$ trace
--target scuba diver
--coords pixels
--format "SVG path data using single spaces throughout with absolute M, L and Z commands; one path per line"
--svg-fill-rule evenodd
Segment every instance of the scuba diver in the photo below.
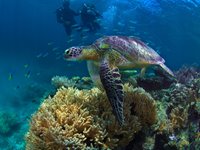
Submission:
M 63 2 L 63 6 L 57 9 L 56 12 L 57 22 L 61 24 L 63 24 L 63 25 L 65 29 L 66 34 L 70 36 L 73 28 L 77 28 L 79 27 L 76 22 L 74 18 L 74 17 L 79 15 L 79 13 L 77 13 L 70 8 L 70 4 L 69 0 L 64 0 Z
M 81 19 L 83 26 L 86 27 L 92 32 L 97 30 L 100 29 L 99 18 L 101 18 L 102 17 L 100 13 L 96 10 L 94 5 L 91 5 L 83 4 L 81 11 L 80 10 Z

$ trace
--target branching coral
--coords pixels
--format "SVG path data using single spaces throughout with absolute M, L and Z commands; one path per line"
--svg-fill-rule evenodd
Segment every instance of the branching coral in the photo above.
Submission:
M 199 138 L 197 138 L 197 132 L 199 129 L 199 116 L 198 109 L 197 105 L 199 100 L 198 95 L 198 83 L 196 79 L 194 80 L 196 81 L 192 81 L 193 85 L 187 86 L 179 83 L 171 85 L 170 89 L 159 91 L 157 91 L 151 92 L 153 96 L 155 99 L 159 99 L 159 101 L 156 101 L 158 110 L 158 113 L 157 111 L 159 121 L 158 122 L 154 127 L 158 134 L 165 139 L 164 145 L 160 144 L 164 147 L 169 147 L 169 149 L 199 149 L 199 143 L 198 145 Z M 157 143 L 162 143 L 163 140 L 156 139 L 155 145 L 159 144 Z M 162 149 L 164 148 L 159 148 Z
M 172 130 L 179 129 L 186 127 L 188 119 L 188 112 L 187 114 L 188 108 L 182 108 L 184 107 L 180 108 L 182 107 L 177 107 L 173 109 L 172 110 L 169 116 L 170 121 L 171 125 L 171 128 Z
M 89 114 L 89 112 L 85 109 L 81 109 L 81 107 L 73 104 L 62 104 L 58 110 L 53 101 L 50 103 L 46 103 L 42 105 L 37 114 L 33 116 L 31 124 L 31 130 L 27 136 L 27 140 L 30 140 L 27 146 L 27 149 L 31 148 L 38 149 L 61 149 L 71 148 L 76 149 L 76 148 L 83 149 L 87 146 L 86 144 L 86 140 L 91 140 L 87 142 L 94 143 L 96 147 L 104 137 L 106 135 L 101 127 L 97 125 L 92 125 L 93 119 Z M 56 107 L 50 107 L 51 104 Z
M 174 84 L 171 88 L 169 92 L 169 96 L 170 102 L 174 105 L 172 106 L 176 106 L 180 104 L 180 105 L 185 106 L 192 101 L 194 101 L 196 97 L 195 96 L 195 92 L 190 88 L 185 86 L 185 85 L 177 83 L 178 84 Z
M 193 80 L 191 84 L 190 83 L 190 87 L 194 90 L 192 91 L 195 91 L 196 97 L 200 99 L 200 78 L 196 78 L 198 79 Z
M 125 95 L 127 96 L 126 98 L 128 101 L 130 97 L 135 98 L 132 101 L 132 113 L 134 113 L 141 119 L 142 123 L 146 123 L 151 125 L 155 123 L 156 121 L 156 104 L 154 100 L 149 93 L 145 92 L 145 90 L 141 88 L 136 88 L 134 89 L 128 88 L 125 90 L 129 92 Z
M 63 76 L 56 76 L 52 78 L 51 83 L 57 88 L 59 88 L 63 86 L 66 87 L 74 87 L 76 83 L 76 81 L 74 80 L 69 80 L 67 77 Z
M 123 147 L 129 143 L 137 132 L 141 129 L 143 125 L 148 124 L 150 125 L 156 122 L 155 103 L 151 96 L 141 89 L 134 89 L 128 85 L 124 85 L 125 95 L 124 113 L 126 122 L 124 126 L 119 126 L 113 114 L 105 93 L 96 88 L 89 90 L 80 90 L 72 88 L 60 88 L 53 98 L 50 97 L 44 101 L 38 111 L 33 116 L 30 122 L 30 129 L 26 136 L 27 143 L 26 148 L 27 150 L 32 149 L 56 149 L 60 150 L 67 149 L 84 149 L 88 148 L 107 149 L 112 149 L 118 147 Z
M 75 87 L 79 89 L 91 89 L 93 86 L 92 80 L 88 77 L 84 77 L 82 78 L 78 77 L 74 77 L 71 79 L 66 78 L 68 77 L 62 76 L 57 76 L 53 77 L 51 81 L 52 85 L 53 85 L 57 88 L 59 88 L 63 86 L 67 88 L 68 87 Z
M 189 66 L 184 66 L 178 70 L 175 74 L 178 81 L 179 82 L 183 84 L 187 84 L 191 82 L 193 80 L 199 77 L 200 77 L 200 68 L 197 66 L 187 67 Z

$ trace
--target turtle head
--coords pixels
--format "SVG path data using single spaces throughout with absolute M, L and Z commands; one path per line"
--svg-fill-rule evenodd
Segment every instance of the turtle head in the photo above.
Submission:
M 83 58 L 83 53 L 82 55 L 83 47 L 72 47 L 70 48 L 65 50 L 64 54 L 64 58 L 67 60 L 73 60 L 71 61 L 76 60 L 82 60 Z
M 100 57 L 96 49 L 94 48 L 96 47 L 90 46 L 80 46 L 78 47 L 72 47 L 66 50 L 65 49 L 64 58 L 67 60 L 75 61 L 78 60 L 99 60 L 100 58 Z

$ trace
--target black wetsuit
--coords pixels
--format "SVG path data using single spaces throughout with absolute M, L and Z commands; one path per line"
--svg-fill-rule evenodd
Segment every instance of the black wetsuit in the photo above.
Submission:
M 71 35 L 72 30 L 72 26 L 76 24 L 76 22 L 74 18 L 74 17 L 79 15 L 79 13 L 77 13 L 68 7 L 62 7 L 58 9 L 57 8 L 56 14 L 57 18 L 57 22 L 63 24 L 64 27 L 67 34 L 67 35 Z
M 95 30 L 100 29 L 100 26 L 97 20 L 97 19 L 101 17 L 101 15 L 93 8 L 83 6 L 82 10 L 81 11 L 81 18 L 83 26 L 84 26 L 90 29 L 90 31 L 97 31 Z

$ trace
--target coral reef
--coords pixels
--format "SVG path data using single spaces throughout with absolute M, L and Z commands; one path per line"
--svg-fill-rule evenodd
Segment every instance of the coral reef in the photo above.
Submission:
M 190 102 L 194 100 L 195 100 L 196 96 L 195 95 L 195 90 L 194 92 L 192 88 L 191 90 L 191 88 L 179 83 L 175 83 L 177 84 L 173 84 L 170 89 L 169 91 L 169 95 L 170 103 L 174 106 L 176 106 L 180 104 L 183 106 L 185 106 Z
M 119 126 L 113 114 L 105 93 L 96 88 L 92 88 L 91 90 L 79 90 L 75 88 L 60 88 L 54 97 L 50 97 L 43 102 L 37 112 L 31 118 L 29 131 L 26 135 L 26 149 L 50 149 L 85 149 L 89 148 L 98 149 L 111 149 L 124 147 L 133 139 L 135 134 L 143 128 L 156 123 L 156 107 L 154 99 L 150 95 L 140 88 L 133 89 L 133 87 L 127 84 L 124 85 L 125 95 L 124 113 L 126 122 L 124 126 Z
M 155 126 L 155 131 L 158 131 L 158 134 L 155 136 L 160 138 L 155 138 L 155 145 L 154 149 L 176 149 L 180 150 L 185 149 L 200 149 L 200 144 L 197 143 L 200 139 L 197 135 L 200 128 L 199 126 L 200 118 L 200 108 L 198 107 L 199 99 L 196 93 L 196 89 L 198 84 L 194 84 L 195 86 L 189 85 L 191 86 L 184 85 L 179 83 L 173 84 L 168 90 L 155 91 L 151 93 L 154 99 L 159 99 L 159 103 L 157 100 L 156 102 L 159 109 L 158 114 L 159 122 Z M 193 82 L 197 81 L 190 81 Z
M 71 79 L 64 77 L 53 77 L 52 83 L 58 90 L 55 95 L 46 99 L 41 105 L 38 111 L 31 118 L 29 131 L 26 135 L 26 149 L 53 149 L 122 149 L 141 149 L 166 150 L 173 149 L 177 150 L 188 149 L 200 149 L 200 79 L 198 75 L 184 77 L 186 82 L 181 81 L 183 76 L 177 81 L 166 75 L 160 70 L 155 68 L 155 75 L 151 75 L 144 77 L 130 76 L 129 72 L 125 72 L 124 83 L 125 98 L 124 103 L 124 113 L 126 122 L 124 126 L 119 126 L 116 120 L 106 96 L 105 92 L 93 87 L 91 79 L 86 77 L 86 78 L 75 77 Z M 127 82 L 131 84 L 125 84 Z M 148 94 L 145 90 L 149 92 Z
M 197 98 L 200 98 L 200 78 L 196 78 L 198 79 L 194 79 L 189 86 L 190 86 L 190 89 L 191 87 L 193 91 L 194 91 Z
M 81 77 L 83 78 L 78 77 L 74 77 L 71 79 L 66 78 L 68 77 L 62 76 L 57 76 L 53 77 L 51 81 L 52 85 L 53 85 L 57 88 L 59 88 L 63 86 L 67 88 L 68 87 L 75 87 L 79 89 L 91 89 L 93 86 L 92 80 L 88 77 Z
M 200 77 L 200 70 L 199 66 L 195 66 L 195 65 L 190 67 L 186 66 L 182 66 L 175 74 L 178 82 L 183 84 L 187 84 L 191 82 L 193 80 L 199 77 Z

